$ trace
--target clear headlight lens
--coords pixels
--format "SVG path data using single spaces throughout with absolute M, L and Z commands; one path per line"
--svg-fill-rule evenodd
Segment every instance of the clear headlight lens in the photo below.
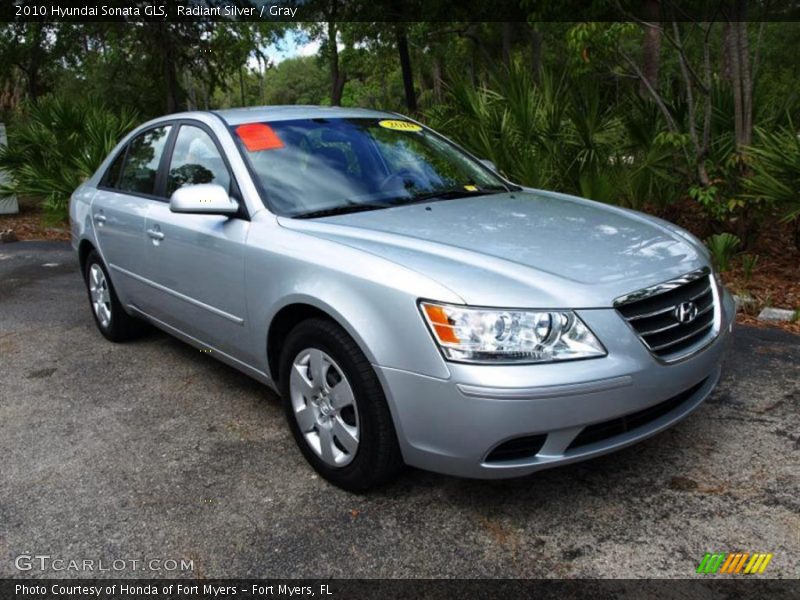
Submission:
M 606 355 L 605 349 L 596 337 L 573 311 L 532 311 L 471 308 L 460 306 L 420 302 L 422 312 L 446 358 L 454 361 L 496 363 L 536 363 L 598 357 Z

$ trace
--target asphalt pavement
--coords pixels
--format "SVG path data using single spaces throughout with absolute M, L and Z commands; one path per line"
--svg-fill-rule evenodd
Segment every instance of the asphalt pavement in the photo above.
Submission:
M 361 497 L 331 487 L 306 465 L 285 424 L 278 398 L 259 383 L 156 330 L 133 343 L 110 344 L 96 331 L 75 257 L 66 244 L 21 242 L 0 247 L 0 576 L 217 577 L 692 577 L 705 552 L 769 552 L 775 555 L 763 577 L 800 577 L 800 338 L 774 329 L 739 328 L 718 389 L 701 408 L 679 425 L 637 446 L 588 462 L 538 473 L 523 480 L 492 482 L 459 479 L 409 469 L 393 485 Z M 69 561 L 93 561 L 95 571 L 73 570 Z M 101 561 L 110 571 L 96 571 Z

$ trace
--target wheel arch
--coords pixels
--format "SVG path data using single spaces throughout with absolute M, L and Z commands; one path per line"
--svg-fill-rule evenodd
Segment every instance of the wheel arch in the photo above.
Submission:
M 267 334 L 266 349 L 268 373 L 276 385 L 279 381 L 279 366 L 281 349 L 289 333 L 300 323 L 312 318 L 322 318 L 333 322 L 340 327 L 352 338 L 368 360 L 373 361 L 373 357 L 362 340 L 339 314 L 331 308 L 326 306 L 320 306 L 309 299 L 302 298 L 293 300 L 281 307 L 270 320 Z
M 86 262 L 88 257 L 91 252 L 96 250 L 96 249 L 93 243 L 87 239 L 82 239 L 79 244 L 78 249 L 78 256 L 81 273 L 85 278 L 85 274 Z

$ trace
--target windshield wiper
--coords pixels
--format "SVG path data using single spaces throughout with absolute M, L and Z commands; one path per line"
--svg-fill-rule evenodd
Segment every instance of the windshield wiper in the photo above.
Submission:
M 406 204 L 419 203 L 434 200 L 447 200 L 501 193 L 507 191 L 503 188 L 482 188 L 472 191 L 461 188 L 448 188 L 415 195 L 400 204 Z
M 307 219 L 340 215 L 387 208 L 391 205 L 384 203 L 374 204 L 362 203 L 353 203 L 347 204 L 300 213 L 296 215 L 292 215 L 292 218 L 303 219 Z
M 371 203 L 349 202 L 342 205 L 320 209 L 292 215 L 292 218 L 307 219 L 347 214 L 387 208 L 430 201 L 445 200 L 502 193 L 508 191 L 503 188 L 479 188 L 473 191 L 467 190 L 461 187 L 433 191 L 408 197 L 398 197 L 378 203 Z

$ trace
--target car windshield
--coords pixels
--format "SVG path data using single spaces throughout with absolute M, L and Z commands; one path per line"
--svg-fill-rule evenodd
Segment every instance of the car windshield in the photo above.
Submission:
M 382 208 L 415 202 L 449 199 L 509 191 L 507 185 L 489 169 L 438 135 L 412 122 L 397 119 L 315 118 L 240 125 L 232 128 L 271 208 L 278 214 L 301 218 L 309 218 Z

